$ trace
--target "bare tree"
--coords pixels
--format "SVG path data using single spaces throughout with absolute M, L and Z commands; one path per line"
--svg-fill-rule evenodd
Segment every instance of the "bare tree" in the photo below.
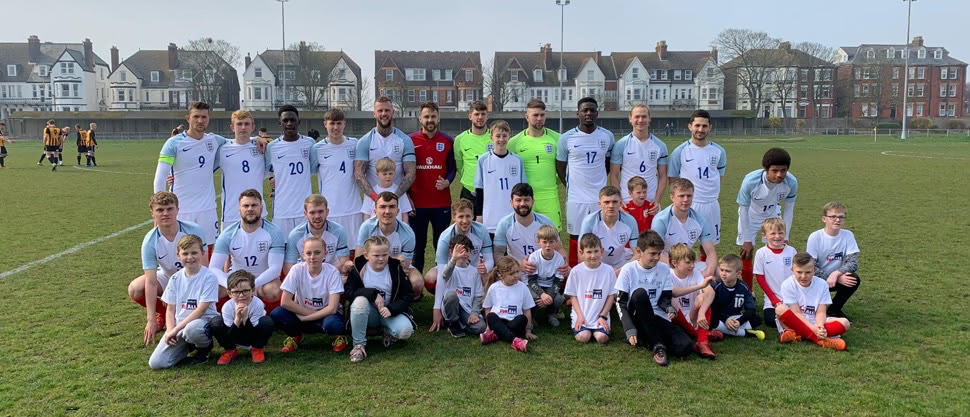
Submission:
M 236 77 L 234 68 L 239 65 L 241 58 L 239 48 L 224 40 L 214 40 L 210 38 L 201 38 L 190 41 L 184 49 L 186 53 L 180 54 L 179 60 L 185 64 L 184 69 L 191 71 L 191 82 L 194 98 L 209 103 L 218 103 L 227 86 L 233 84 L 231 80 Z
M 802 80 L 803 82 L 807 81 L 808 93 L 808 98 L 813 108 L 813 115 L 814 125 L 817 129 L 821 114 L 821 110 L 825 101 L 829 100 L 834 107 L 835 82 L 835 68 L 828 65 L 823 66 L 820 62 L 819 65 L 813 65 L 809 74 L 809 80 Z M 817 42 L 800 42 L 794 48 L 830 65 L 835 61 L 837 52 L 836 49 Z M 835 115 L 833 113 L 829 113 L 831 117 Z M 833 110 L 830 105 L 830 112 Z
M 372 108 L 375 99 L 373 95 L 370 79 L 364 77 L 360 82 L 360 88 L 352 91 L 352 101 L 356 103 L 357 110 L 362 110 Z
M 509 75 L 505 68 L 498 66 L 494 59 L 493 59 L 483 66 L 483 85 L 486 95 L 491 96 L 492 104 L 492 111 L 502 111 L 507 104 L 513 101 L 521 92 L 511 84 Z
M 770 100 L 774 100 L 781 105 L 782 111 L 782 119 L 786 119 L 792 116 L 790 113 L 795 104 L 794 101 L 796 96 L 797 80 L 797 73 L 798 69 L 795 60 L 790 58 L 780 58 L 779 67 L 771 74 L 769 83 L 771 88 L 772 95 L 766 99 Z M 792 107 L 788 106 L 788 101 L 792 101 Z
M 764 88 L 768 81 L 769 75 L 777 65 L 774 61 L 777 54 L 772 53 L 780 41 L 764 32 L 758 32 L 747 29 L 730 28 L 720 32 L 712 43 L 724 54 L 727 62 L 724 68 L 725 72 L 732 72 L 738 84 L 730 88 L 740 89 L 746 96 L 756 117 L 761 117 L 762 113 L 761 108 L 764 101 L 768 98 Z

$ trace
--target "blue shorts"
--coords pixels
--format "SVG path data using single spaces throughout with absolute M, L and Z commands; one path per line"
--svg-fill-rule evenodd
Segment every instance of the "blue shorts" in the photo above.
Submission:
M 589 331 L 593 333 L 599 332 L 604 334 L 609 337 L 611 333 L 602 328 L 588 328 L 584 326 L 583 326 L 577 331 L 578 330 L 573 330 L 573 334 L 574 336 L 584 331 Z

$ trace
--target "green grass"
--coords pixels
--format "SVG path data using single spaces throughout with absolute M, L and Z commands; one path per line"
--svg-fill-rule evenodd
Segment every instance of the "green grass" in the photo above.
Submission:
M 414 339 L 387 350 L 372 344 L 367 361 L 351 365 L 346 354 L 332 354 L 328 338 L 311 336 L 296 354 L 280 356 L 281 335 L 271 339 L 267 363 L 255 367 L 244 357 L 229 367 L 210 365 L 155 372 L 146 367 L 151 348 L 140 346 L 145 312 L 125 298 L 128 282 L 140 273 L 138 250 L 147 226 L 0 280 L 0 353 L 0 415 L 492 415 L 498 413 L 513 415 L 962 415 L 970 409 L 965 383 L 970 379 L 970 316 L 965 283 L 970 190 L 970 142 L 965 138 L 921 138 L 909 141 L 848 137 L 806 137 L 802 138 L 718 138 L 730 160 L 722 187 L 723 240 L 718 253 L 735 252 L 736 191 L 744 174 L 759 167 L 762 153 L 771 146 L 784 146 L 794 157 L 793 171 L 801 184 L 791 242 L 801 250 L 809 234 L 821 226 L 819 209 L 828 200 L 839 199 L 849 206 L 847 227 L 855 232 L 861 248 L 862 287 L 845 310 L 856 321 L 846 337 L 850 349 L 840 354 L 805 344 L 789 346 L 767 341 L 730 339 L 714 345 L 718 360 L 676 360 L 666 369 L 653 365 L 647 352 L 624 345 L 617 331 L 610 346 L 577 345 L 565 329 L 539 328 L 529 354 L 519 354 L 501 342 L 483 348 L 472 338 L 453 340 L 447 333 L 427 334 L 432 306 L 428 296 L 415 307 L 420 327 Z M 24 141 L 8 146 L 7 170 L 0 170 L 0 273 L 148 220 L 147 200 L 160 141 L 106 141 L 99 149 L 100 171 L 62 167 L 56 173 L 36 165 L 40 143 Z

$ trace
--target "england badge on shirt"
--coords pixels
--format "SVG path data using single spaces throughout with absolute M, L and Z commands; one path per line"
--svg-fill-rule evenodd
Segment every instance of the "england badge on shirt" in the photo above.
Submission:
M 206 147 L 208 152 L 213 152 L 214 148 L 214 146 L 212 142 L 211 141 L 207 141 L 206 143 Z
M 301 150 L 301 154 L 304 159 L 309 159 L 309 149 L 305 149 L 307 148 Z
M 716 156 L 711 156 L 710 159 L 710 165 L 712 166 L 716 166 L 719 158 Z
M 657 158 L 657 151 L 650 151 L 649 154 L 649 158 L 651 161 L 655 161 Z
M 394 144 L 392 148 L 393 153 L 397 153 L 401 152 L 401 145 L 397 144 Z
M 259 157 L 259 150 L 256 148 L 251 148 L 250 151 L 252 156 L 255 157 Z
M 518 167 L 514 166 L 510 166 L 509 169 L 509 171 L 510 175 L 514 175 L 512 176 L 518 175 L 517 172 Z
M 355 149 L 353 148 L 347 149 L 348 157 L 352 159 L 355 158 Z
M 266 241 L 259 241 L 257 244 L 257 251 L 261 253 L 263 253 L 267 251 L 268 247 L 268 242 Z
M 688 235 L 690 240 L 694 240 L 697 239 L 698 232 L 696 230 L 692 230 L 688 232 Z
M 545 147 L 545 151 L 550 154 L 553 153 L 553 146 L 550 144 L 546 144 Z
M 440 142 L 438 143 L 436 143 L 436 150 L 439 152 L 443 152 L 445 148 L 445 144 Z

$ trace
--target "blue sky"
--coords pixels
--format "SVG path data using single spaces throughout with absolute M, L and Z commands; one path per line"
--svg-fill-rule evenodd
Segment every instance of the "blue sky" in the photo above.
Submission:
M 815 41 L 834 47 L 873 43 L 903 43 L 906 33 L 906 3 L 901 0 L 820 0 L 813 2 L 750 0 L 657 1 L 573 0 L 565 10 L 565 47 L 569 50 L 634 51 L 652 50 L 658 40 L 667 40 L 669 50 L 707 50 L 720 29 L 742 27 L 763 31 L 792 42 Z M 419 50 L 479 50 L 486 64 L 495 50 L 532 51 L 547 42 L 559 51 L 559 10 L 554 0 L 418 1 L 372 1 L 290 0 L 286 5 L 286 43 L 302 40 L 316 41 L 329 50 L 343 49 L 361 66 L 366 78 L 373 75 L 374 49 Z M 208 37 L 227 40 L 239 46 L 243 55 L 281 46 L 280 29 L 280 4 L 273 0 L 207 1 L 174 0 L 166 1 L 53 1 L 20 2 L 0 27 L 0 41 L 25 41 L 30 34 L 37 34 L 42 41 L 79 42 L 87 37 L 93 41 L 95 50 L 106 62 L 110 60 L 109 48 L 113 45 L 120 48 L 122 60 L 139 49 L 164 49 L 170 41 L 182 45 L 190 39 Z M 970 62 L 970 44 L 965 26 L 970 16 L 970 0 L 920 0 L 913 3 L 912 36 L 922 35 L 928 46 L 945 46 L 955 58 Z M 38 25 L 35 16 L 54 15 L 63 23 Z

